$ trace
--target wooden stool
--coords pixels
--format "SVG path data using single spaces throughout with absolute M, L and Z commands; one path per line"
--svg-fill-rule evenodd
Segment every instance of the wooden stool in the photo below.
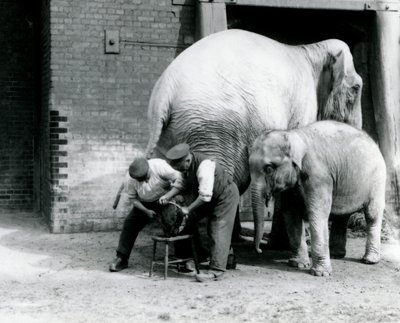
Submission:
M 164 279 L 167 279 L 167 273 L 169 264 L 177 264 L 185 262 L 189 260 L 194 260 L 195 264 L 196 272 L 199 273 L 199 265 L 194 243 L 193 235 L 184 235 L 172 237 L 161 237 L 155 236 L 151 237 L 153 241 L 153 256 L 150 268 L 149 277 L 151 277 L 153 272 L 153 268 L 155 264 L 164 265 Z M 180 259 L 170 260 L 169 257 L 169 243 L 182 240 L 185 240 L 190 238 L 191 242 L 192 250 L 193 254 L 193 258 Z M 165 243 L 165 250 L 164 261 L 156 261 L 156 254 L 157 242 L 161 242 Z

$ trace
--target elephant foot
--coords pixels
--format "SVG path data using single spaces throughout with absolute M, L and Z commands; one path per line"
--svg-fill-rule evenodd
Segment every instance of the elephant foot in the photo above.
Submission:
M 288 265 L 291 267 L 293 267 L 301 269 L 305 269 L 310 267 L 310 260 L 306 258 L 303 259 L 299 258 L 292 258 L 288 260 Z
M 318 266 L 313 266 L 310 270 L 310 274 L 314 276 L 325 277 L 329 276 L 332 274 L 332 270 L 330 267 Z
M 362 259 L 362 262 L 366 264 L 377 264 L 380 260 L 380 254 L 378 253 L 366 253 Z

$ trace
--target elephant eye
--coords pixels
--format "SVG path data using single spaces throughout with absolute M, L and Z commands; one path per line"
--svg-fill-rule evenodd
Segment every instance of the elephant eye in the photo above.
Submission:
M 268 175 L 272 174 L 274 171 L 274 167 L 271 165 L 266 165 L 264 168 L 264 172 Z

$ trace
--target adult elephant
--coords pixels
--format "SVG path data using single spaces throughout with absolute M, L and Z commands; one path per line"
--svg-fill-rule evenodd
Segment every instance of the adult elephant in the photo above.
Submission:
M 148 113 L 150 129 L 150 137 L 147 149 L 147 156 L 164 156 L 170 147 L 181 142 L 187 142 L 193 150 L 214 155 L 233 177 L 241 194 L 246 190 L 250 182 L 248 149 L 259 134 L 266 129 L 285 129 L 296 128 L 320 119 L 333 119 L 349 123 L 359 128 L 361 127 L 361 105 L 360 100 L 362 85 L 361 77 L 356 73 L 349 48 L 344 42 L 332 39 L 308 45 L 298 46 L 289 46 L 257 34 L 241 30 L 228 30 L 213 34 L 200 40 L 185 50 L 169 65 L 155 84 L 150 100 Z

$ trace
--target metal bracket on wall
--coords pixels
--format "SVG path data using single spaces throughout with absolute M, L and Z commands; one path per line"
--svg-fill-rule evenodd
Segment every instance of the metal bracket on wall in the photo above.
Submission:
M 214 2 L 219 3 L 227 3 L 227 4 L 231 3 L 235 4 L 236 2 L 236 0 L 197 0 L 197 2 L 201 2 L 210 3 Z
M 399 11 L 400 5 L 398 1 L 380 1 L 382 2 L 376 1 L 370 1 L 365 3 L 365 10 L 380 11 Z
M 117 54 L 120 52 L 119 45 L 120 40 L 119 37 L 119 31 L 104 30 L 105 38 L 104 36 L 105 44 L 105 53 L 108 54 Z
M 172 0 L 172 5 L 190 6 L 194 6 L 195 4 L 195 0 Z
M 189 38 L 190 40 L 189 42 L 185 43 L 165 43 L 161 42 L 143 41 L 132 40 L 126 39 L 122 39 L 120 43 L 130 45 L 137 46 L 142 46 L 142 48 L 145 46 L 153 47 L 170 48 L 186 48 L 193 44 L 194 43 L 193 39 Z
M 371 11 L 394 11 L 396 12 L 400 10 L 400 2 L 395 0 L 387 1 L 375 1 L 353 0 L 339 0 L 335 1 L 317 0 L 196 0 L 200 3 L 224 3 L 227 5 L 232 4 L 242 6 L 258 6 L 282 8 L 306 9 L 329 10 L 339 10 L 362 11 L 366 10 Z

